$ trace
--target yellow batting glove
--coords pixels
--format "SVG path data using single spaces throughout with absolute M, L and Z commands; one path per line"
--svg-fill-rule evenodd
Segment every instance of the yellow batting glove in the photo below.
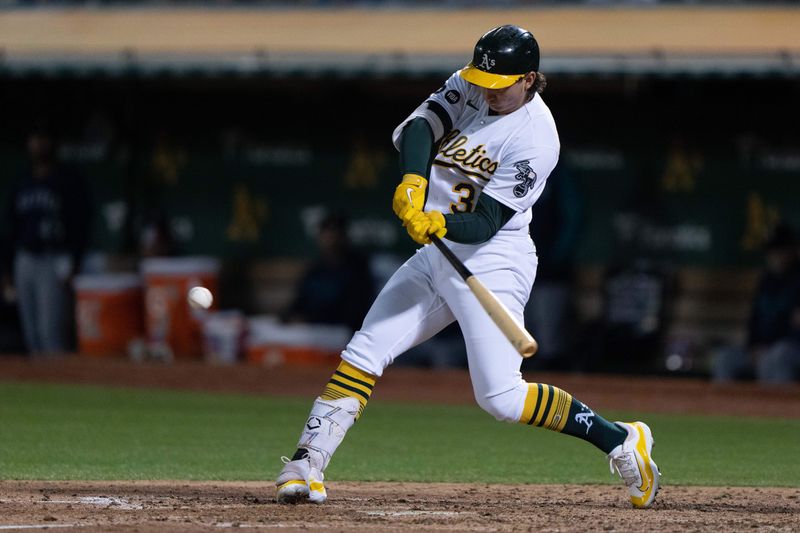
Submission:
M 409 221 L 404 224 L 409 235 L 413 240 L 419 244 L 429 244 L 430 240 L 428 236 L 428 229 L 430 226 L 430 220 L 425 212 L 415 211 Z
M 431 211 L 426 213 L 431 222 L 428 232 L 429 235 L 435 235 L 440 238 L 443 238 L 447 232 L 445 225 L 445 219 L 442 213 L 438 211 Z
M 424 207 L 425 191 L 427 185 L 427 181 L 424 177 L 414 174 L 405 174 L 401 182 L 396 189 L 393 198 L 392 206 L 395 213 L 406 225 L 412 216 L 407 213 L 409 209 L 420 210 Z
M 430 235 L 435 234 L 439 237 L 444 237 L 447 231 L 445 227 L 445 220 L 442 214 L 436 210 L 429 212 L 414 212 L 406 226 L 407 231 L 413 240 L 419 244 L 431 244 Z

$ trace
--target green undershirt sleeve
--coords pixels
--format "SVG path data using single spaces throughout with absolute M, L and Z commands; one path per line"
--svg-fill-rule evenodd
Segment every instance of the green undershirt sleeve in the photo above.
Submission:
M 433 133 L 430 126 L 424 118 L 415 118 L 406 125 L 401 136 L 399 147 L 400 156 L 399 160 L 401 175 L 410 174 L 415 174 L 428 179 L 433 158 L 435 145 Z
M 487 241 L 499 231 L 515 214 L 515 210 L 484 194 L 479 197 L 474 211 L 469 213 L 445 214 L 446 239 L 463 244 L 479 244 Z
M 446 237 L 450 241 L 466 244 L 479 244 L 487 241 L 501 229 L 516 212 L 487 195 L 480 195 L 474 211 L 469 213 L 445 214 L 447 232 Z M 415 118 L 406 125 L 400 138 L 399 149 L 400 155 L 399 159 L 401 174 L 416 174 L 428 179 L 436 148 L 436 145 L 431 127 L 424 118 Z

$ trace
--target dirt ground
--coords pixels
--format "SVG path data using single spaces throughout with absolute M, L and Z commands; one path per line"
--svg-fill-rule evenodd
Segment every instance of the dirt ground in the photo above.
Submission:
M 408 531 L 711 531 L 752 530 L 797 531 L 800 512 L 800 488 L 689 487 L 666 485 L 652 509 L 634 511 L 628 503 L 623 485 L 498 485 L 470 484 L 360 483 L 329 483 L 331 499 L 323 506 L 287 506 L 275 504 L 272 483 L 165 482 L 80 482 L 0 481 L 0 529 L 64 528 L 92 531 L 189 531 L 228 528 L 279 529 L 283 531 Z M 132 364 L 126 361 L 74 358 L 40 361 L 0 357 L 0 381 L 60 382 L 278 395 L 316 395 L 332 369 L 315 367 L 211 367 L 196 362 L 170 365 Z M 599 410 L 618 409 L 695 414 L 722 414 L 800 418 L 800 386 L 769 390 L 750 384 L 720 387 L 700 380 L 536 374 L 527 379 L 556 384 Z M 431 372 L 394 367 L 380 380 L 372 401 L 399 401 L 473 403 L 468 374 L 462 371 Z
M 389 483 L 333 483 L 330 488 L 335 496 L 322 506 L 307 505 L 287 506 L 274 503 L 271 488 L 259 483 L 115 482 L 5 482 L 0 485 L 0 528 L 16 525 L 106 531 L 189 531 L 228 528 L 278 529 L 282 531 L 508 531 L 718 531 L 763 529 L 773 531 L 796 531 L 800 514 L 800 489 L 697 488 L 671 486 L 663 491 L 653 508 L 635 511 L 624 500 L 622 487 L 601 486 L 492 485 Z

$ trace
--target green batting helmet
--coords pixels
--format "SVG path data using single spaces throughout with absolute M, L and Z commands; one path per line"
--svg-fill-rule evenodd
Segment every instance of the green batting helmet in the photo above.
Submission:
M 493 29 L 482 36 L 475 46 L 472 61 L 465 67 L 459 71 L 462 78 L 469 82 L 484 88 L 497 89 L 511 86 L 527 73 L 538 71 L 540 58 L 539 46 L 531 32 L 514 25 L 504 25 Z

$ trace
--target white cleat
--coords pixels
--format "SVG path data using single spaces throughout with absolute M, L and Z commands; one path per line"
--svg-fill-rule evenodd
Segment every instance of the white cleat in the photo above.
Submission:
M 292 461 L 285 457 L 281 457 L 285 464 L 276 481 L 278 503 L 293 504 L 309 502 L 318 504 L 326 502 L 327 494 L 323 483 L 324 477 L 321 471 L 311 465 L 308 456 L 301 459 Z
M 308 497 L 308 501 L 312 503 L 319 504 L 324 503 L 327 498 L 327 493 L 323 483 L 324 479 L 323 473 L 314 467 L 312 466 L 309 471 L 308 484 L 309 492 Z
M 654 443 L 650 429 L 647 425 L 642 422 L 625 423 L 621 422 L 615 423 L 628 431 L 628 436 L 622 444 L 618 446 L 608 454 L 611 472 L 619 474 L 627 487 L 633 506 L 637 508 L 645 508 L 651 505 L 655 498 L 659 489 L 660 472 L 651 457 L 651 453 Z

